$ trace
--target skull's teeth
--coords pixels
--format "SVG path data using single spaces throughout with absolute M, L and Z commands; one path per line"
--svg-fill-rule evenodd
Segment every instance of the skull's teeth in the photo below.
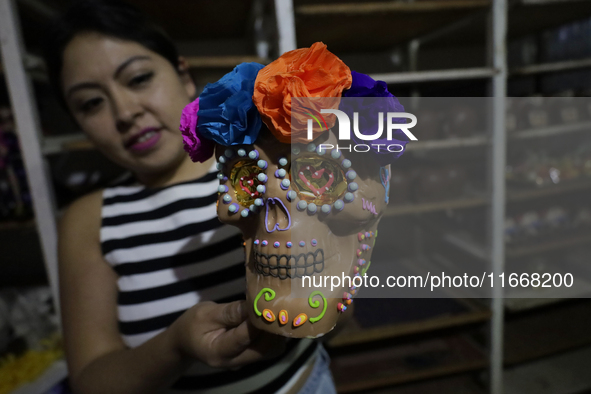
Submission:
M 255 268 L 258 273 L 264 276 L 278 277 L 282 279 L 301 277 L 305 275 L 311 275 L 322 272 L 324 268 L 324 255 L 321 248 L 316 251 L 298 255 L 281 255 L 273 254 L 269 255 L 261 253 L 255 252 Z

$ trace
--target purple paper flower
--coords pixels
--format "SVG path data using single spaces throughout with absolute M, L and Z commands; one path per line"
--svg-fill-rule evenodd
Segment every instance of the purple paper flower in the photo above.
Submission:
M 193 162 L 204 162 L 210 158 L 213 154 L 215 145 L 213 141 L 208 140 L 201 137 L 197 129 L 197 124 L 199 105 L 199 97 L 197 99 L 185 106 L 182 112 L 180 123 L 180 130 L 183 136 L 184 149 L 189 155 Z
M 380 81 L 376 81 L 367 75 L 352 71 L 352 83 L 351 88 L 343 93 L 343 98 L 356 98 L 356 100 L 342 100 L 339 109 L 348 114 L 350 119 L 353 120 L 353 112 L 359 112 L 359 132 L 364 135 L 374 135 L 378 130 L 378 113 L 382 112 L 384 117 L 384 123 L 388 112 L 404 112 L 404 108 L 395 96 L 388 91 L 386 82 Z M 400 130 L 394 130 L 392 136 L 393 140 L 389 140 L 385 137 L 370 141 L 361 140 L 352 130 L 352 138 L 356 144 L 366 144 L 370 146 L 375 154 L 376 159 L 382 167 L 398 159 L 403 154 L 404 150 L 394 153 L 387 150 L 385 146 L 394 144 L 398 144 L 405 147 L 408 142 L 406 135 Z M 404 123 L 406 119 L 393 119 L 398 123 Z M 386 135 L 385 126 L 382 135 Z

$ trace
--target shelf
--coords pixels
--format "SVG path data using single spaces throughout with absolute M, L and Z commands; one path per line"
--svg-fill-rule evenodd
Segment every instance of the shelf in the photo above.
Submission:
M 561 184 L 544 187 L 538 189 L 508 190 L 507 193 L 507 202 L 517 202 L 526 201 L 532 199 L 541 198 L 545 197 L 591 189 L 591 180 L 583 180 L 579 181 L 572 181 Z
M 204 56 L 200 57 L 186 57 L 190 68 L 228 68 L 232 69 L 241 63 L 248 62 L 254 62 L 264 64 L 268 64 L 271 60 L 262 58 L 255 56 Z
M 65 360 L 59 360 L 54 363 L 34 381 L 23 385 L 12 391 L 10 394 L 44 394 L 50 390 L 68 376 L 67 366 Z
M 424 333 L 455 327 L 459 327 L 488 321 L 492 313 L 486 308 L 469 300 L 456 300 L 458 301 L 447 300 L 454 303 L 460 308 L 462 308 L 462 312 L 452 313 L 445 310 L 435 315 L 421 318 L 417 320 L 392 324 L 387 324 L 374 327 L 363 328 L 357 319 L 353 318 L 338 335 L 330 339 L 327 343 L 328 348 L 336 348 L 364 344 L 371 342 Z M 426 303 L 433 302 L 437 302 L 441 303 L 441 299 L 433 301 L 425 299 L 412 301 Z M 405 302 L 397 300 L 382 300 L 385 302 Z M 356 301 L 363 309 L 362 299 Z M 399 309 L 404 312 L 404 305 Z
M 591 360 L 591 346 L 579 349 L 533 362 L 506 370 L 504 374 L 504 394 L 510 394 L 533 393 L 540 394 L 573 393 L 589 393 L 591 388 L 591 374 L 589 374 L 589 360 Z
M 564 237 L 560 239 L 546 240 L 541 240 L 537 243 L 526 246 L 506 246 L 505 251 L 507 258 L 519 258 L 553 251 L 579 245 L 591 243 L 591 234 L 586 233 L 576 236 Z M 488 261 L 489 257 L 485 247 L 479 242 L 475 240 L 467 234 L 448 232 L 441 237 L 450 244 L 453 245 L 467 253 L 482 260 Z
M 548 308 L 542 313 L 528 313 L 508 318 L 505 324 L 505 364 L 510 365 L 525 362 L 583 346 L 591 344 L 591 315 L 589 311 L 591 307 L 591 300 L 585 300 L 573 303 L 563 304 Z
M 557 298 L 536 298 L 535 296 L 539 294 L 530 294 L 531 298 L 513 298 L 509 297 L 504 300 L 505 309 L 511 313 L 515 313 L 522 312 L 538 308 L 540 308 L 578 298 L 577 296 L 584 295 L 579 292 L 573 292 L 573 296 L 571 297 L 558 296 Z M 533 293 L 534 289 L 529 289 L 531 293 Z
M 397 206 L 391 206 L 386 209 L 385 216 L 390 217 L 412 214 L 431 212 L 453 209 L 463 209 L 487 205 L 487 200 L 483 198 L 462 198 L 462 199 L 434 202 L 412 204 Z
M 331 367 L 339 393 L 364 392 L 373 389 L 427 379 L 441 377 L 464 372 L 481 370 L 486 367 L 487 363 L 484 353 L 468 338 L 461 336 L 454 336 L 441 339 L 435 339 L 411 344 L 366 351 L 360 353 L 343 356 L 333 357 Z
M 531 65 L 520 67 L 514 69 L 509 71 L 509 76 L 520 76 L 554 72 L 574 70 L 578 69 L 591 67 L 591 58 L 585 58 L 587 59 L 582 59 L 565 61 L 548 63 Z
M 370 75 L 373 79 L 383 81 L 389 84 L 392 84 L 441 81 L 490 78 L 498 72 L 492 68 L 464 68 L 462 69 L 436 70 L 430 71 L 403 72 L 372 74 Z
M 549 240 L 546 238 L 535 243 L 525 246 L 516 246 L 506 245 L 506 256 L 509 258 L 518 258 L 536 254 L 558 250 L 581 244 L 591 244 L 591 233 L 585 233 L 583 234 L 573 236 L 569 234 L 568 236 L 559 236 L 553 237 Z
M 83 134 L 79 133 L 80 134 L 75 134 L 59 136 L 50 136 L 43 138 L 42 152 L 46 155 L 70 151 L 85 150 L 91 150 L 95 148 L 91 141 Z
M 451 138 L 435 140 L 418 141 L 407 144 L 406 151 L 411 151 L 433 150 L 442 149 L 463 148 L 481 146 L 485 145 L 490 141 L 483 135 L 476 135 L 476 136 L 464 138 Z
M 340 56 L 344 53 L 366 53 L 380 51 L 390 51 L 397 45 L 450 25 L 476 13 L 482 13 L 489 8 L 490 0 L 456 0 L 446 1 L 432 0 L 411 2 L 393 1 L 370 2 L 358 1 L 354 2 L 317 4 L 311 1 L 295 6 L 295 15 L 297 42 L 299 47 L 306 47 L 319 40 L 323 41 L 331 51 Z
M 591 131 L 591 121 L 587 122 L 557 125 L 541 128 L 529 129 L 527 130 L 517 131 L 508 135 L 508 138 L 512 140 L 524 139 L 537 138 L 557 135 L 575 132 L 584 131 Z
M 415 13 L 439 11 L 478 8 L 483 8 L 490 5 L 490 0 L 450 0 L 446 1 L 431 1 L 409 2 L 363 2 L 340 4 L 319 4 L 303 5 L 295 8 L 296 15 L 320 15 L 324 16 L 333 15 L 351 15 L 371 14 L 389 12 L 398 12 Z

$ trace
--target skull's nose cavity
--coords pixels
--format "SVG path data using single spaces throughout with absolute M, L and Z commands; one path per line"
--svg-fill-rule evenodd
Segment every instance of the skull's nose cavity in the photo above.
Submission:
M 276 231 L 283 231 L 288 230 L 291 226 L 291 217 L 289 211 L 281 200 L 280 198 L 272 197 L 266 199 L 265 206 L 266 207 L 265 222 L 266 231 L 269 233 Z

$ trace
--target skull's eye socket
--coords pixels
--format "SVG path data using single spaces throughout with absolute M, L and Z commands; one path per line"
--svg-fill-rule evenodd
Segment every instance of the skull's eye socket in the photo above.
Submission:
M 292 188 L 297 192 L 300 199 L 320 205 L 325 204 L 332 204 L 343 195 L 347 188 L 347 182 L 343 171 L 340 166 L 330 160 L 326 160 L 315 157 L 301 157 L 292 162 L 291 170 Z
M 235 191 L 236 198 L 241 205 L 245 207 L 248 207 L 253 204 L 255 199 L 263 196 L 263 194 L 257 190 L 257 186 L 265 184 L 258 179 L 258 175 L 262 173 L 264 174 L 264 171 L 260 168 L 251 160 L 242 160 L 235 163 L 231 171 L 230 181 Z

